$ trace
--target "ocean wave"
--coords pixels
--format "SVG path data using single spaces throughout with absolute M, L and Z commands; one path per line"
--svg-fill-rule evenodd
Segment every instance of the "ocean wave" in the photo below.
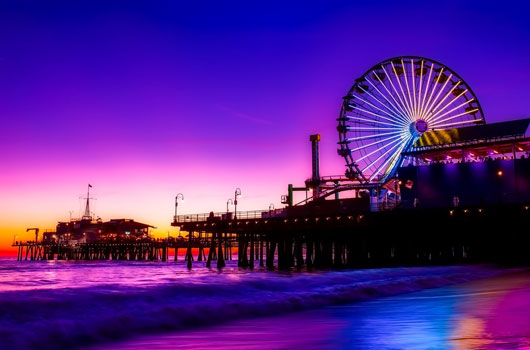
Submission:
M 409 292 L 493 276 L 503 270 L 482 266 L 451 266 L 354 270 L 285 274 L 261 271 L 243 274 L 221 273 L 183 279 L 172 283 L 138 287 L 118 284 L 110 284 L 80 288 L 68 288 L 41 290 L 4 292 L 0 294 L 0 349 L 74 349 L 86 345 L 117 340 L 141 334 L 182 329 L 223 322 L 239 318 L 270 315 Z

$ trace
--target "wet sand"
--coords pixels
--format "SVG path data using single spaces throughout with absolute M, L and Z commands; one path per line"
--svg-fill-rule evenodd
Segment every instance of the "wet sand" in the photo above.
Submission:
M 429 289 L 417 292 L 301 312 L 290 313 L 275 317 L 249 318 L 216 326 L 140 337 L 123 342 L 94 347 L 99 350 L 109 349 L 122 350 L 145 349 L 159 350 L 174 349 L 292 349 L 296 348 L 313 349 L 474 349 L 530 349 L 530 269 L 504 275 L 447 287 Z

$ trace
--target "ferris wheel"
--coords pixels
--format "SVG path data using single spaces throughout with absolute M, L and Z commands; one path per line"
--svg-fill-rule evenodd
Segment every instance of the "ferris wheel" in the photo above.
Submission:
M 449 68 L 438 62 L 426 58 L 413 56 L 405 56 L 388 59 L 373 66 L 358 79 L 345 97 L 338 122 L 339 142 L 339 154 L 346 158 L 347 176 L 358 179 L 362 183 L 382 183 L 394 176 L 397 168 L 403 164 L 404 158 L 401 153 L 408 151 L 425 131 L 469 126 L 486 122 L 477 98 L 471 89 L 461 77 Z

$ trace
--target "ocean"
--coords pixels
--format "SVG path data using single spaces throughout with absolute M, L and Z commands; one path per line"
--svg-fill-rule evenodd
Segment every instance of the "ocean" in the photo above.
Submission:
M 302 346 L 306 348 L 397 349 L 425 349 L 430 347 L 401 347 L 391 343 L 384 345 L 376 342 L 389 337 L 397 341 L 420 337 L 422 346 L 431 340 L 437 346 L 441 346 L 433 336 L 447 334 L 443 320 L 453 317 L 455 301 L 488 289 L 502 290 L 507 283 L 492 282 L 463 292 L 458 287 L 501 278 L 509 271 L 497 267 L 480 265 L 469 266 L 413 267 L 327 271 L 270 271 L 266 269 L 239 269 L 234 261 L 227 261 L 228 266 L 221 270 L 205 268 L 204 263 L 196 262 L 190 271 L 184 262 L 172 262 L 32 261 L 18 262 L 13 259 L 0 259 L 0 349 L 120 349 L 229 348 L 259 348 L 284 349 Z M 425 325 L 432 337 L 411 330 L 410 326 L 419 324 L 422 317 L 434 323 Z

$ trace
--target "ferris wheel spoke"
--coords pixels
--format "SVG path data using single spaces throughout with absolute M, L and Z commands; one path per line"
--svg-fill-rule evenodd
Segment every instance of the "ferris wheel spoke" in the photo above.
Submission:
M 351 149 L 351 152 L 353 152 L 361 150 L 378 144 L 386 141 L 404 137 L 401 135 L 396 135 L 398 136 L 393 136 L 380 140 L 367 144 Z
M 375 131 L 386 130 L 394 130 L 398 129 L 398 128 L 391 127 L 393 128 L 383 127 L 374 127 L 376 126 L 370 127 L 359 127 L 355 126 L 355 127 L 348 126 L 346 127 L 350 130 L 357 130 L 361 132 Z
M 459 121 L 460 122 L 447 123 L 439 125 L 440 128 L 446 128 L 450 126 L 463 125 L 468 124 L 470 125 L 478 123 L 483 121 L 483 119 L 469 119 L 471 120 Z
M 356 106 L 351 107 L 356 110 L 361 111 L 375 117 L 381 118 L 387 120 L 392 121 L 379 114 L 373 112 Z M 403 126 L 403 124 L 394 124 L 397 126 Z M 363 116 L 368 117 L 370 116 L 363 115 Z
M 418 110 L 416 92 L 416 83 L 415 85 L 416 78 L 414 66 L 414 59 L 411 59 L 412 82 L 413 97 L 414 107 L 414 115 L 417 116 L 418 116 Z
M 354 95 L 353 96 L 353 97 L 369 105 L 379 111 L 383 113 L 384 113 L 390 117 L 396 118 L 395 117 L 397 116 L 395 114 L 391 114 L 381 109 L 367 101 L 366 101 L 358 96 Z M 386 120 L 390 122 L 396 123 L 398 125 L 405 125 L 405 123 L 404 122 L 400 122 L 400 119 L 396 120 L 397 119 L 392 119 L 379 115 L 379 117 Z M 352 108 L 355 108 L 353 105 Z
M 383 136 L 400 134 L 404 131 L 394 131 L 396 132 L 391 132 L 375 134 L 363 136 L 361 136 L 345 139 L 348 141 L 355 141 L 369 139 L 377 138 Z
M 394 62 L 390 62 L 392 67 L 392 70 L 399 86 L 401 93 L 402 98 L 406 106 L 407 106 L 409 121 L 412 122 L 414 121 L 411 107 L 408 103 L 407 98 L 404 91 L 401 81 L 398 75 L 395 67 L 393 63 Z
M 422 119 L 424 119 L 428 116 L 426 115 L 432 111 L 432 107 L 434 106 L 441 94 L 445 89 L 451 78 L 452 78 L 453 74 L 451 73 L 447 79 L 446 81 L 438 92 L 435 98 L 432 100 L 430 105 L 428 105 L 428 106 L 424 112 L 424 114 L 422 117 Z M 442 75 L 442 73 L 440 73 L 440 74 L 438 77 L 437 82 L 439 82 L 439 80 Z
M 435 97 L 430 102 L 427 106 L 422 117 L 423 119 L 427 118 L 429 113 L 431 113 L 434 109 L 435 104 L 437 103 L 438 99 L 446 87 L 453 75 L 451 73 L 445 82 L 438 91 Z M 439 81 L 442 76 L 443 76 L 441 71 L 436 81 L 437 84 L 441 83 Z
M 434 81 L 431 81 L 432 73 L 434 69 L 434 63 L 432 63 L 430 68 L 428 77 L 427 78 L 427 83 L 422 100 L 420 111 L 421 114 L 419 114 L 423 116 L 426 99 L 428 92 L 432 85 L 433 89 L 435 85 Z
M 408 114 L 400 103 L 396 100 L 394 96 L 380 78 L 379 78 L 377 74 L 376 77 L 379 81 L 380 83 L 394 102 L 401 112 L 401 118 L 404 122 L 405 124 L 409 124 L 409 119 Z M 382 67 L 385 72 L 385 73 L 389 78 L 389 80 L 392 84 L 391 80 L 383 66 Z M 375 74 L 375 71 L 372 72 Z
M 369 80 L 371 79 L 366 78 L 366 82 L 367 80 L 381 96 L 382 97 L 386 100 L 389 105 L 394 109 L 394 113 L 397 113 L 397 117 L 401 115 L 403 118 L 401 118 L 405 121 L 407 120 L 405 116 L 400 114 L 403 111 L 400 111 L 384 94 Z M 378 100 L 379 102 L 390 110 L 386 105 L 382 103 Z M 372 97 L 375 98 L 375 96 Z
M 362 170 L 363 173 L 368 169 L 375 165 L 378 162 L 385 156 L 389 153 L 396 149 L 396 148 L 400 146 L 403 147 L 405 146 L 401 143 L 398 143 L 392 147 L 387 150 L 378 157 L 363 169 Z M 372 180 L 379 172 L 382 168 L 382 165 L 386 163 L 387 162 L 383 162 L 379 167 L 377 167 L 375 172 L 373 173 L 369 179 Z M 399 151 L 399 149 L 393 153 L 394 154 Z
M 417 114 L 420 115 L 421 107 L 421 103 L 420 105 L 421 100 L 422 90 L 423 80 L 423 76 L 424 62 L 425 61 L 421 60 L 420 74 L 418 80 L 419 78 L 419 88 L 417 100 L 417 105 L 418 103 L 417 110 Z
M 399 104 L 397 101 L 394 96 L 394 94 L 389 91 L 385 84 L 382 84 L 385 89 L 391 97 L 401 108 L 406 118 L 406 122 L 409 123 L 411 122 L 410 111 L 408 111 L 408 109 L 406 105 L 394 84 L 392 80 L 391 75 L 389 75 L 386 69 L 382 64 L 381 67 L 387 76 L 388 76 L 388 80 L 395 94 L 399 100 Z
M 391 63 L 392 71 L 397 82 L 401 92 L 401 96 L 400 100 L 404 101 L 404 103 L 408 111 L 408 116 L 411 122 L 413 121 L 413 114 L 412 109 L 409 103 L 408 102 L 405 92 L 398 74 L 393 62 L 389 62 Z M 404 74 L 404 68 L 402 67 L 403 71 L 402 74 Z M 399 97 L 399 93 L 398 91 L 398 95 Z
M 442 123 L 446 121 L 452 120 L 465 115 L 472 114 L 478 112 L 479 109 L 477 108 L 470 110 L 450 117 L 448 118 L 443 119 L 431 124 L 433 126 L 438 126 Z
M 368 157 L 372 155 L 377 152 L 382 150 L 400 141 L 400 139 L 398 139 L 391 142 L 389 142 L 374 150 L 369 153 L 366 154 L 358 159 L 356 160 L 359 162 Z
M 392 147 L 387 150 L 374 160 L 362 169 L 361 171 L 364 173 L 378 162 L 385 156 L 389 153 L 391 152 L 399 146 L 401 144 L 398 144 Z M 382 167 L 376 167 L 376 171 L 372 173 L 372 176 L 370 177 L 370 181 L 378 173 L 381 168 Z
M 411 118 L 412 116 L 413 120 L 416 120 L 415 109 L 411 95 L 411 92 L 409 86 L 405 62 L 401 58 L 401 62 L 403 69 L 403 75 L 405 82 L 406 87 L 408 95 L 408 99 L 410 103 L 411 109 L 411 113 L 412 111 Z
M 439 115 L 435 118 L 430 121 L 430 123 L 433 123 L 437 121 L 441 118 L 442 118 L 458 109 L 465 106 L 465 105 L 469 104 L 475 100 L 474 98 L 471 99 L 466 101 L 457 106 L 446 112 L 441 115 Z
M 435 91 L 436 91 L 436 87 L 439 85 L 439 81 L 442 74 L 443 74 L 444 68 L 442 67 L 437 78 L 432 80 L 432 82 L 430 83 L 432 87 L 431 92 L 427 101 L 422 111 L 422 116 L 420 117 L 424 118 L 425 114 L 427 114 L 428 108 L 430 104 Z M 443 88 L 440 88 L 440 92 L 442 89 Z
M 403 150 L 406 145 L 410 140 L 407 140 L 407 141 L 403 143 L 401 147 L 394 152 L 386 161 L 386 162 L 382 164 L 378 170 L 378 172 L 382 169 L 386 167 L 386 171 L 385 169 L 384 174 L 391 172 L 389 170 L 393 168 L 400 157 Z
M 438 114 L 440 112 L 436 110 L 438 109 L 438 107 L 451 95 L 456 88 L 460 85 L 461 81 L 458 81 L 446 94 L 443 99 L 438 102 L 436 106 L 432 109 L 431 114 L 431 115 L 426 116 L 425 119 L 427 121 L 432 119 L 434 115 Z M 440 110 L 441 111 L 446 108 L 459 98 L 468 91 L 464 90 L 461 94 L 458 95 Z
M 364 125 L 372 125 L 369 123 L 374 123 L 384 125 L 395 127 L 399 127 L 399 125 L 394 124 L 372 119 L 367 119 L 356 116 L 347 116 L 345 117 L 351 120 L 356 120 L 363 124 Z M 366 122 L 366 124 L 364 123 L 362 122 Z
M 395 125 L 389 123 L 381 122 L 377 120 L 371 119 L 367 119 L 355 116 L 346 116 L 349 122 L 354 123 L 357 121 L 356 123 L 360 125 L 369 125 L 378 124 L 382 125 L 395 126 Z
M 440 113 L 444 111 L 444 110 L 461 96 L 461 95 L 456 97 L 449 103 L 430 117 L 429 122 L 432 123 L 447 115 L 464 106 L 469 103 L 473 102 L 473 98 L 464 102 L 448 111 L 440 115 Z

